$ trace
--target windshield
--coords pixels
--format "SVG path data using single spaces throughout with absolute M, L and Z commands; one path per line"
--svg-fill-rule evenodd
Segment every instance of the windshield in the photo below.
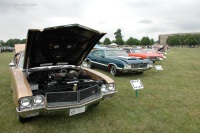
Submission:
M 131 52 L 134 53 L 144 53 L 145 51 L 141 49 L 131 49 Z
M 121 50 L 106 50 L 106 55 L 107 57 L 118 56 L 128 56 L 128 55 L 125 51 Z
M 148 49 L 144 50 L 145 52 L 149 53 L 156 52 L 154 49 Z

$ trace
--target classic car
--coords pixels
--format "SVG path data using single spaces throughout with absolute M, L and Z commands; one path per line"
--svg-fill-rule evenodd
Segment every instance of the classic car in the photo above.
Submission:
M 83 66 L 90 68 L 96 67 L 102 69 L 108 70 L 112 76 L 116 76 L 120 74 L 121 73 L 136 73 L 141 74 L 145 71 L 150 69 L 154 66 L 153 65 L 152 61 L 140 58 L 130 57 L 128 55 L 124 50 L 108 48 L 106 49 L 100 49 L 92 51 L 90 53 L 86 58 L 84 62 L 83 61 Z
M 154 49 L 145 49 L 143 50 L 147 53 L 152 53 L 158 55 L 156 54 L 160 55 L 160 60 L 166 59 L 167 57 L 166 58 L 167 53 L 165 52 L 161 52 Z
M 13 98 L 17 113 L 21 122 L 26 121 L 34 116 L 41 115 L 47 112 L 58 111 L 62 111 L 66 113 L 70 116 L 85 112 L 89 106 L 98 105 L 100 101 L 111 97 L 117 93 L 115 86 L 115 82 L 107 76 L 99 72 L 86 68 L 82 68 L 81 64 L 90 51 L 99 40 L 105 33 L 101 33 L 98 31 L 76 24 L 46 28 L 42 30 L 32 29 L 28 31 L 26 45 L 22 46 L 16 46 L 15 49 L 16 54 L 15 55 L 12 62 L 9 64 L 10 68 L 9 68 L 11 75 L 11 88 L 13 92 Z
M 154 62 L 155 64 L 155 61 L 160 61 L 164 59 L 162 58 L 164 58 L 162 54 L 154 53 L 146 52 L 145 50 L 141 49 L 127 48 L 123 48 L 126 52 L 126 54 L 127 52 L 129 56 L 140 57 L 144 59 L 148 59 Z
M 0 45 L 0 53 L 4 52 L 3 51 L 3 48 L 1 44 Z

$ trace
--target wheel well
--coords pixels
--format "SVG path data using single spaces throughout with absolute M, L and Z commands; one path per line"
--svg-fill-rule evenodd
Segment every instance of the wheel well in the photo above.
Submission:
M 113 64 L 109 64 L 108 67 L 109 72 Z
M 115 66 L 117 65 L 113 64 L 108 64 L 108 70 L 110 71 L 112 66 L 114 65 Z
M 87 62 L 91 60 L 87 59 L 85 61 Z

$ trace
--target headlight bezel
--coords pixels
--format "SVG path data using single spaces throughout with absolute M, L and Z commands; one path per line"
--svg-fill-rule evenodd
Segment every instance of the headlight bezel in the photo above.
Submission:
M 113 83 L 109 84 L 108 85 L 108 90 L 111 91 L 115 91 L 115 84 L 111 84 Z
M 103 93 L 107 93 L 108 92 L 108 88 L 107 84 L 102 84 L 101 86 L 101 90 Z
M 124 69 L 131 69 L 132 68 L 131 64 L 126 64 L 125 66 L 124 64 Z
M 148 62 L 147 67 L 153 67 L 153 63 L 149 63 Z
M 19 104 L 19 110 L 27 110 L 37 108 L 45 105 L 44 104 L 45 99 L 43 95 L 36 95 L 34 96 L 21 97 L 18 102 Z M 29 103 L 23 103 L 23 101 L 25 102 L 25 101 Z M 35 100 L 41 100 L 39 102 Z
M 101 87 L 101 92 L 106 93 L 108 93 L 116 91 L 115 87 L 115 83 L 110 83 L 108 84 L 102 84 Z
M 40 105 L 44 104 L 44 96 L 42 95 L 37 95 L 33 97 L 33 104 L 36 105 Z M 38 100 L 39 100 L 39 101 L 38 102 Z
M 21 97 L 19 101 L 20 108 L 24 109 L 23 108 L 30 108 L 32 106 L 32 98 L 31 97 L 22 97 L 22 98 Z M 26 102 L 28 101 L 29 103 L 25 103 Z M 25 101 L 23 102 L 23 101 Z M 24 104 L 25 103 L 25 104 Z

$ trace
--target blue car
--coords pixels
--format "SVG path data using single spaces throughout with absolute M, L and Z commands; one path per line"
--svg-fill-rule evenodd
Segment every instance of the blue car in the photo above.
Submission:
M 153 67 L 153 62 L 147 59 L 144 59 L 136 57 L 129 57 L 127 53 L 123 50 L 117 49 L 110 49 L 106 48 L 108 49 L 99 49 L 91 51 L 89 55 L 86 58 L 83 64 L 83 66 L 85 66 L 89 68 L 93 68 L 94 67 L 102 69 L 107 70 L 109 71 L 111 75 L 116 76 L 120 74 L 121 73 L 137 73 L 142 74 L 144 71 L 149 70 Z

